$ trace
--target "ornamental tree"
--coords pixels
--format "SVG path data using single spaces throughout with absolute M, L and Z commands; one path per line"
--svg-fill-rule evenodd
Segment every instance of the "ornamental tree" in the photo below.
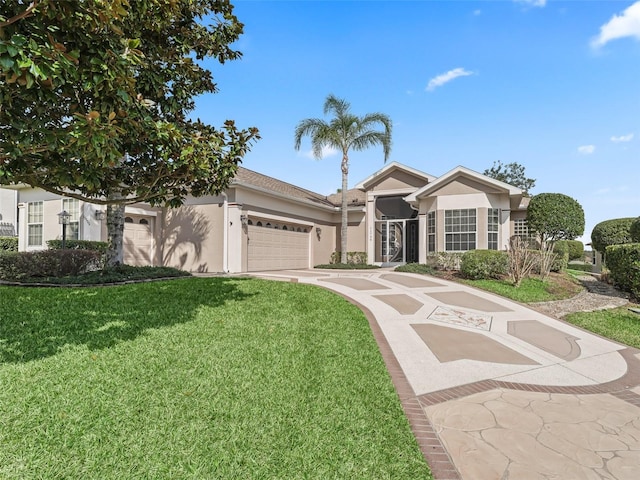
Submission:
M 596 224 L 592 231 L 591 236 L 592 246 L 596 251 L 605 254 L 607 246 L 614 245 L 627 244 L 635 241 L 632 232 L 632 228 L 637 219 L 633 217 L 622 218 L 606 220 Z
M 556 193 L 542 193 L 532 197 L 527 210 L 527 222 L 530 230 L 538 234 L 543 245 L 548 241 L 552 242 L 563 239 L 572 240 L 584 233 L 585 221 L 584 212 L 580 204 L 575 200 L 567 195 Z
M 200 62 L 211 56 L 221 63 L 239 58 L 241 54 L 229 46 L 241 36 L 243 26 L 233 14 L 233 6 L 226 0 L 32 0 L 18 0 L 0 3 L 0 183 L 23 183 L 55 193 L 106 206 L 109 243 L 108 264 L 122 263 L 124 205 L 141 202 L 157 205 L 180 206 L 187 195 L 219 194 L 234 177 L 239 163 L 258 135 L 256 128 L 238 129 L 231 119 L 219 129 L 187 116 L 195 106 L 194 98 L 201 94 L 217 92 L 212 75 Z
M 513 162 L 508 164 L 504 164 L 500 161 L 496 161 L 490 169 L 486 169 L 483 173 L 485 175 L 495 179 L 509 184 L 523 190 L 526 195 L 528 195 L 530 190 L 535 186 L 536 179 L 527 178 L 525 175 L 525 167 L 517 163 Z

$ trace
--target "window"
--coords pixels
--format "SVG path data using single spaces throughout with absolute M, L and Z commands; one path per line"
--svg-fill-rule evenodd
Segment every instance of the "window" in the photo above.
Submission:
M 28 230 L 27 234 L 28 238 L 27 243 L 28 246 L 43 246 L 43 201 L 38 202 L 31 202 L 28 204 L 27 219 Z
M 133 218 L 129 217 L 125 217 L 125 223 L 134 223 L 133 220 Z
M 149 223 L 150 222 L 146 219 L 143 218 L 139 220 L 139 224 L 141 224 L 148 225 Z
M 488 235 L 487 242 L 487 248 L 491 250 L 498 250 L 498 242 L 499 220 L 499 209 L 488 209 L 487 226 Z
M 458 209 L 456 210 L 445 210 L 445 251 L 464 251 L 476 249 L 476 209 Z
M 427 253 L 434 253 L 436 250 L 436 211 L 432 211 L 427 213 Z
M 514 219 L 514 228 L 513 235 L 519 237 L 523 240 L 528 241 L 530 237 L 529 232 L 527 221 L 526 219 Z
M 68 199 L 66 198 L 62 200 L 62 209 L 68 212 L 70 215 L 69 223 L 66 228 L 66 238 L 72 240 L 79 240 L 79 200 L 75 199 Z

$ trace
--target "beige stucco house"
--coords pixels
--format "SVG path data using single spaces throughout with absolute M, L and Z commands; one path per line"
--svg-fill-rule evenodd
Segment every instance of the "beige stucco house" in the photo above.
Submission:
M 183 207 L 171 209 L 139 204 L 126 207 L 125 240 L 125 263 L 141 265 L 167 265 L 198 272 L 247 272 L 277 269 L 307 268 L 328 263 L 340 244 L 340 194 L 325 196 L 241 167 L 230 185 L 222 195 L 187 199 Z M 437 252 L 458 252 L 473 249 L 506 249 L 510 236 L 526 234 L 526 206 L 528 199 L 521 190 L 463 167 L 458 167 L 438 178 L 393 161 L 348 191 L 348 251 L 366 252 L 368 263 L 375 264 L 425 263 L 428 255 Z M 106 240 L 103 207 L 55 195 L 23 185 L 0 188 L 0 214 L 12 219 L 21 251 L 46 248 L 46 241 L 62 237 L 57 214 L 64 209 L 72 215 L 67 237 L 88 240 Z

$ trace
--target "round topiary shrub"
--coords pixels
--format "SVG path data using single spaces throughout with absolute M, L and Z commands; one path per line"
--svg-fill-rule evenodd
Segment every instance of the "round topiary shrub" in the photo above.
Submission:
M 594 227 L 591 236 L 592 246 L 597 252 L 605 253 L 607 247 L 613 245 L 627 244 L 632 242 L 631 227 L 637 218 L 630 217 L 607 220 L 599 223 Z
M 636 243 L 640 243 L 640 217 L 637 217 L 632 223 L 630 229 L 630 234 L 633 242 Z
M 461 274 L 466 278 L 475 280 L 484 279 L 498 279 L 503 277 L 509 272 L 509 258 L 506 252 L 491 250 L 472 250 L 464 253 L 461 260 L 460 269 Z

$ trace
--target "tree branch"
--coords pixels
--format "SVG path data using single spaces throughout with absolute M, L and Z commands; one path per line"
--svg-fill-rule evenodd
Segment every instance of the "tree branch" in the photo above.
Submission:
M 23 12 L 15 16 L 8 19 L 7 21 L 0 23 L 0 28 L 3 28 L 31 15 L 33 11 L 37 6 L 40 0 L 33 0 L 27 9 Z

